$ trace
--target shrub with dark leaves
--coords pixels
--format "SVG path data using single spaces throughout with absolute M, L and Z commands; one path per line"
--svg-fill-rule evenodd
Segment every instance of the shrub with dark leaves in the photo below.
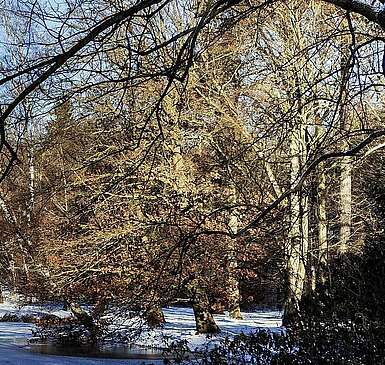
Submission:
M 189 353 L 185 342 L 179 348 L 176 343 L 171 350 L 179 355 L 172 360 L 166 360 L 166 364 L 235 365 L 309 365 L 313 364 L 326 365 L 361 365 L 374 364 L 378 365 L 385 364 L 385 326 L 378 323 L 364 323 L 360 321 L 354 322 L 350 321 L 338 323 L 312 323 L 311 326 L 307 325 L 293 331 L 274 333 L 263 331 L 248 335 L 242 334 L 232 339 L 225 339 L 213 348 L 207 348 L 201 352 Z

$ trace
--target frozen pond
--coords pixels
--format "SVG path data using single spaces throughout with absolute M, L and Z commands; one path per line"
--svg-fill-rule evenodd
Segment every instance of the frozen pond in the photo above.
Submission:
M 132 346 L 116 345 L 104 345 L 99 347 L 85 346 L 63 346 L 55 344 L 45 343 L 39 344 L 29 344 L 24 348 L 33 353 L 49 355 L 81 357 L 117 359 L 129 359 L 160 360 L 164 358 L 162 350 L 144 348 Z
M 121 347 L 107 349 L 98 353 L 87 354 L 75 348 L 60 349 L 59 347 L 44 345 L 30 345 L 26 342 L 32 333 L 33 325 L 29 324 L 0 322 L 0 364 L 3 365 L 119 365 L 162 364 L 163 360 L 159 360 L 160 352 L 146 350 L 146 354 L 136 349 L 131 354 L 123 353 Z M 129 350 L 126 347 L 124 351 Z

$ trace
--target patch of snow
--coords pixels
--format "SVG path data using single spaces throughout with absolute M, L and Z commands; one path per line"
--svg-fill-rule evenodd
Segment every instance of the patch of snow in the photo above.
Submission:
M 61 318 L 66 318 L 71 316 L 71 312 L 62 310 L 60 304 L 42 304 L 22 305 L 19 297 L 15 295 L 6 294 L 4 303 L 0 303 L 0 318 L 7 314 L 16 315 L 19 319 L 23 316 L 29 316 L 42 317 L 46 315 L 54 315 Z
M 31 324 L 15 322 L 15 323 L 4 322 L 0 322 L 0 341 L 1 343 L 9 341 L 13 341 L 16 338 L 27 338 L 31 336 L 31 331 L 34 327 L 35 326 Z
M 282 313 L 279 311 L 263 311 L 251 313 L 242 313 L 244 320 L 236 320 L 230 319 L 227 312 L 222 315 L 214 315 L 214 318 L 221 331 L 219 334 L 209 336 L 196 333 L 194 316 L 192 308 L 169 307 L 163 309 L 166 322 L 163 328 L 152 330 L 148 328 L 136 318 L 125 320 L 121 320 L 117 319 L 114 324 L 113 329 L 121 334 L 126 333 L 128 337 L 134 331 L 141 329 L 140 335 L 132 341 L 136 345 L 146 347 L 165 347 L 175 341 L 180 341 L 185 340 L 191 350 L 198 350 L 208 344 L 214 344 L 226 337 L 233 337 L 241 333 L 247 334 L 263 329 L 267 329 L 274 332 L 279 332 L 283 331 L 282 324 Z

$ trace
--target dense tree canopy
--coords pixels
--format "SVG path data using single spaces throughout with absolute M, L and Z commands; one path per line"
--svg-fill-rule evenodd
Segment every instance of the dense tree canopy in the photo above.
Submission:
M 0 114 L 0 229 L 2 285 L 32 298 L 63 300 L 68 303 L 91 302 L 95 308 L 95 319 L 111 305 L 142 313 L 153 326 L 162 322 L 161 306 L 188 299 L 194 308 L 198 332 L 214 332 L 218 330 L 211 313 L 227 308 L 233 319 L 242 320 L 240 308 L 273 305 L 283 308 L 286 325 L 304 323 L 300 319 L 312 317 L 307 305 L 320 310 L 333 300 L 329 310 L 339 313 L 349 291 L 361 290 L 373 277 L 370 266 L 383 268 L 373 252 L 382 252 L 383 192 L 381 188 L 385 129 L 383 122 L 385 14 L 381 1 L 331 0 L 294 1 L 271 0 L 170 0 L 22 1 L 6 0 L 0 12 L 0 91 L 2 100 Z M 376 322 L 380 316 L 359 294 L 360 309 Z M 383 304 L 381 285 L 374 285 L 372 299 Z M 357 270 L 364 276 L 357 281 L 349 276 Z

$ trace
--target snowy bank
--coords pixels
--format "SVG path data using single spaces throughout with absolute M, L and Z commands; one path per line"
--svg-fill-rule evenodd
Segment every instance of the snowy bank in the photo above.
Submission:
M 282 331 L 281 312 L 277 311 L 263 311 L 251 313 L 242 313 L 244 320 L 239 321 L 230 319 L 227 314 L 221 315 L 213 315 L 221 330 L 220 334 L 213 336 L 207 336 L 196 333 L 194 316 L 191 308 L 177 307 L 163 308 L 166 322 L 163 328 L 152 330 L 145 326 L 142 320 L 136 317 L 127 319 L 122 316 L 114 316 L 110 329 L 116 334 L 116 338 L 129 336 L 137 330 L 141 330 L 131 343 L 146 348 L 164 348 L 176 341 L 187 341 L 188 347 L 193 351 L 202 349 L 207 346 L 212 346 L 226 337 L 232 337 L 241 333 L 251 333 L 261 329 L 266 329 L 276 332 Z M 143 360 L 129 360 L 105 359 L 85 357 L 55 356 L 28 352 L 27 339 L 31 337 L 34 325 L 29 323 L 5 322 L 0 322 L 0 363 L 10 365 L 76 365 L 80 364 L 89 365 L 130 365 L 146 363 L 151 364 L 161 364 L 162 361 L 150 360 L 143 362 Z M 47 315 L 53 315 L 64 318 L 72 315 L 67 311 L 62 310 L 56 305 L 33 305 L 21 306 L 12 301 L 0 305 L 0 318 L 6 315 L 43 317 Z
M 282 313 L 278 311 L 262 311 L 250 313 L 242 313 L 244 320 L 234 320 L 229 318 L 228 313 L 221 315 L 214 315 L 215 320 L 222 332 L 214 336 L 208 336 L 200 334 L 196 334 L 194 314 L 192 308 L 174 307 L 163 308 L 163 310 L 166 322 L 163 328 L 153 330 L 145 327 L 141 321 L 136 319 L 125 320 L 116 318 L 114 325 L 116 331 L 119 331 L 123 336 L 126 331 L 127 336 L 137 329 L 141 329 L 140 334 L 133 341 L 134 344 L 145 347 L 165 347 L 175 341 L 187 341 L 190 350 L 196 350 L 208 345 L 217 343 L 226 337 L 233 337 L 238 334 L 243 333 L 251 333 L 262 329 L 266 329 L 276 332 L 282 331 Z

